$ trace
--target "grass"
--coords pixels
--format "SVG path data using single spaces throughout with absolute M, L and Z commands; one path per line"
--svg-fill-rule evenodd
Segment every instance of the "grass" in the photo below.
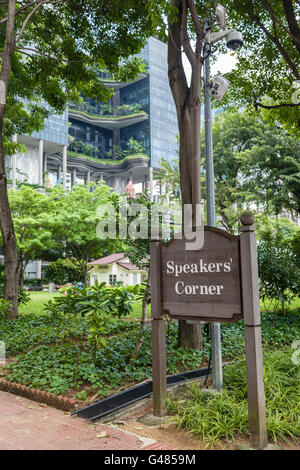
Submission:
M 34 314 L 39 315 L 44 314 L 46 313 L 44 309 L 45 303 L 52 299 L 56 296 L 63 295 L 58 292 L 52 293 L 50 293 L 46 291 L 34 291 L 29 293 L 30 297 L 30 301 L 25 305 L 21 305 L 19 308 L 19 314 L 23 315 L 24 314 Z
M 37 314 L 41 314 L 45 313 L 44 308 L 44 304 L 56 296 L 63 295 L 58 292 L 52 293 L 46 291 L 40 292 L 30 292 L 30 301 L 25 305 L 20 306 L 19 311 L 20 314 L 30 314 L 28 313 Z M 133 311 L 132 318 L 141 318 L 141 302 L 133 302 Z M 261 307 L 262 311 L 267 311 L 271 310 L 272 303 L 268 302 L 262 303 L 261 301 Z M 293 301 L 289 309 L 293 309 L 300 308 L 300 299 L 299 297 Z M 148 317 L 151 313 L 150 305 L 148 305 Z
M 232 440 L 248 435 L 248 413 L 246 373 L 245 360 L 225 368 L 224 383 L 224 391 L 214 394 L 204 391 L 198 386 L 192 385 L 184 395 L 168 401 L 168 412 L 173 415 L 172 420 L 180 427 L 197 436 L 209 445 L 213 445 L 223 439 Z M 286 349 L 264 354 L 264 362 L 267 428 L 268 436 L 276 442 L 281 439 L 287 441 L 292 440 L 297 441 L 300 436 L 300 365 L 293 364 L 292 359 L 293 349 Z
M 269 300 L 261 301 L 260 303 L 262 312 L 263 311 L 266 311 L 271 312 L 275 310 L 281 310 L 281 303 L 280 305 L 277 301 L 277 305 L 271 299 Z M 288 306 L 286 303 L 286 308 L 291 309 L 293 309 L 300 308 L 300 297 L 296 297 L 298 298 L 293 299 L 290 305 Z
M 34 291 L 29 293 L 30 297 L 30 301 L 25 305 L 21 305 L 19 308 L 19 314 L 23 315 L 26 314 L 32 314 L 41 315 L 47 313 L 44 309 L 46 303 L 51 300 L 55 297 L 62 295 L 62 294 L 58 292 L 52 293 L 45 291 Z M 141 314 L 142 306 L 141 302 L 135 301 L 133 304 L 133 312 L 131 316 L 133 318 L 141 318 Z M 148 317 L 150 314 L 150 304 L 148 307 Z

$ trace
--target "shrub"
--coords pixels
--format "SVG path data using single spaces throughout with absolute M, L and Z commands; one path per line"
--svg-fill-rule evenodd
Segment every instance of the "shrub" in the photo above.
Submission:
M 9 312 L 9 302 L 6 301 L 0 298 L 0 320 L 4 320 Z
M 80 317 L 85 317 L 89 322 L 88 340 L 94 349 L 94 363 L 96 360 L 96 354 L 97 348 L 101 348 L 106 346 L 106 340 L 104 336 L 104 332 L 108 323 L 112 317 L 118 317 L 125 316 L 132 312 L 132 302 L 134 299 L 134 295 L 126 290 L 126 288 L 118 287 L 109 287 L 104 283 L 98 284 L 97 282 L 92 286 L 85 286 L 81 289 L 74 287 L 68 289 L 65 297 L 57 298 L 53 301 L 49 301 L 46 307 L 52 314 L 59 313 Z
M 283 313 L 285 313 L 285 304 L 290 303 L 293 298 L 299 294 L 300 288 L 300 268 L 295 251 L 292 248 L 290 240 L 275 239 L 268 237 L 258 243 L 258 263 L 260 286 L 260 295 L 262 300 L 272 299 L 276 302 L 281 304 Z
M 1 304 L 0 307 L 0 311 L 2 314 L 0 313 L 0 317 L 4 315 L 4 311 L 5 313 L 6 316 L 8 305 L 10 305 L 1 298 L 3 298 L 4 286 L 4 266 L 1 262 L 0 265 L 0 300 Z M 30 296 L 23 290 L 19 287 L 18 290 L 18 304 L 20 305 L 24 305 L 30 300 Z
M 82 267 L 79 261 L 75 259 L 71 259 L 65 258 L 67 259 L 58 259 L 57 261 L 53 262 L 47 267 L 46 272 L 46 278 L 51 281 L 57 284 L 71 283 L 76 282 L 83 282 L 83 274 Z
M 221 439 L 234 439 L 240 435 L 248 434 L 248 416 L 246 372 L 245 361 L 238 362 L 225 368 L 224 383 L 224 391 L 214 394 L 205 392 L 197 386 L 192 386 L 184 397 L 179 397 L 168 404 L 169 412 L 176 416 L 172 419 L 181 427 L 198 436 L 202 440 L 212 444 Z M 268 434 L 275 442 L 279 439 L 290 439 L 297 440 L 300 435 L 300 398 L 299 377 L 300 367 L 291 362 L 291 350 L 288 349 L 265 354 L 264 363 L 267 428 Z

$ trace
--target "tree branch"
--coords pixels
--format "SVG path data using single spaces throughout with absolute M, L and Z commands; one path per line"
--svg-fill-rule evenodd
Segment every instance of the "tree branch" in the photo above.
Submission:
M 194 0 L 188 0 L 188 3 L 192 18 L 195 27 L 197 38 L 195 52 L 196 50 L 196 55 L 201 54 L 203 37 L 203 26 L 200 22 L 195 5 Z
M 15 51 L 25 55 L 34 60 L 35 56 L 43 56 L 49 58 L 47 59 L 53 60 L 58 62 L 71 63 L 81 63 L 86 62 L 91 63 L 95 63 L 99 60 L 97 59 L 66 59 L 58 57 L 53 56 L 44 52 L 31 48 L 25 47 L 21 47 L 23 48 L 15 49 Z M 24 51 L 31 51 L 35 54 L 31 54 Z
M 172 4 L 178 7 L 178 12 L 177 21 L 169 25 L 168 44 L 168 73 L 170 85 L 177 111 L 179 117 L 188 93 L 188 87 L 185 72 L 182 63 L 181 43 L 180 36 L 182 19 L 182 3 L 178 1 L 173 0 Z
M 28 3 L 17 9 L 16 8 L 15 15 L 17 15 L 21 13 L 25 10 L 31 7 L 32 6 L 36 5 L 39 3 L 41 3 L 41 0 L 38 0 Z M 0 20 L 0 24 L 6 22 L 8 17 L 8 15 Z M 49 0 L 46 1 L 42 3 L 53 3 Z M 6 3 L 8 2 L 4 2 L 2 3 Z M 16 2 L 19 3 L 21 2 Z
M 255 101 L 254 105 L 265 109 L 276 109 L 286 107 L 296 107 L 300 105 L 300 103 L 283 103 L 276 105 L 263 105 L 263 104 L 256 101 Z
M 188 11 L 187 4 L 188 0 L 182 0 L 182 15 L 181 28 L 180 37 L 182 45 L 183 45 L 184 51 L 189 61 L 192 66 L 195 64 L 195 54 L 191 46 L 187 31 L 187 19 Z
M 283 0 L 283 4 L 289 28 L 293 42 L 297 48 L 300 53 L 300 31 L 296 17 L 291 0 Z
M 53 1 L 45 0 L 41 0 L 33 9 L 28 15 L 26 19 L 24 21 L 20 31 L 16 39 L 15 44 L 17 44 L 21 38 L 24 31 L 27 25 L 31 18 L 38 9 L 44 4 L 48 4 L 55 5 L 63 2 L 66 0 L 57 0 Z
M 277 23 L 286 33 L 290 35 L 290 32 L 286 26 L 279 20 L 271 6 L 267 0 L 262 0 L 262 1 L 266 8 L 269 12 L 273 21 Z
M 296 66 L 292 60 L 289 56 L 284 48 L 277 38 L 269 32 L 269 31 L 265 26 L 260 20 L 259 17 L 249 12 L 249 15 L 252 20 L 261 28 L 269 39 L 276 45 L 282 56 L 293 72 L 296 78 L 300 80 L 300 74 Z

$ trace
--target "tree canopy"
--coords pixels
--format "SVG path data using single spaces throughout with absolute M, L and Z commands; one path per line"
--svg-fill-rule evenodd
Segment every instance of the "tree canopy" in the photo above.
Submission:
M 222 4 L 227 8 L 229 19 L 229 26 L 242 32 L 244 39 L 244 46 L 236 53 L 237 63 L 232 72 L 225 74 L 231 83 L 230 87 L 225 97 L 222 101 L 221 106 L 245 106 L 254 110 L 262 110 L 264 115 L 273 123 L 278 121 L 289 131 L 299 136 L 300 116 L 299 102 L 293 100 L 293 94 L 297 88 L 296 81 L 300 79 L 300 31 L 298 23 L 300 10 L 298 0 L 256 0 L 252 1 L 244 0 L 223 0 Z

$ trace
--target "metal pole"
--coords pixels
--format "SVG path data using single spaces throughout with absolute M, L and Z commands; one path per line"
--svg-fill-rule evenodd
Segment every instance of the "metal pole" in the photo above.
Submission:
M 212 226 L 216 226 L 215 204 L 214 177 L 213 150 L 212 129 L 211 106 L 210 78 L 209 49 L 205 44 L 204 53 L 207 56 L 204 62 L 204 105 L 205 127 L 205 148 L 206 170 L 206 196 L 207 218 L 207 225 Z M 220 323 L 213 322 L 211 326 L 212 356 L 212 362 L 213 384 L 214 388 L 218 389 L 222 389 L 223 385 L 222 355 L 221 344 L 221 340 Z M 206 42 L 209 42 L 209 21 L 205 21 L 205 32 L 208 32 L 205 36 Z

